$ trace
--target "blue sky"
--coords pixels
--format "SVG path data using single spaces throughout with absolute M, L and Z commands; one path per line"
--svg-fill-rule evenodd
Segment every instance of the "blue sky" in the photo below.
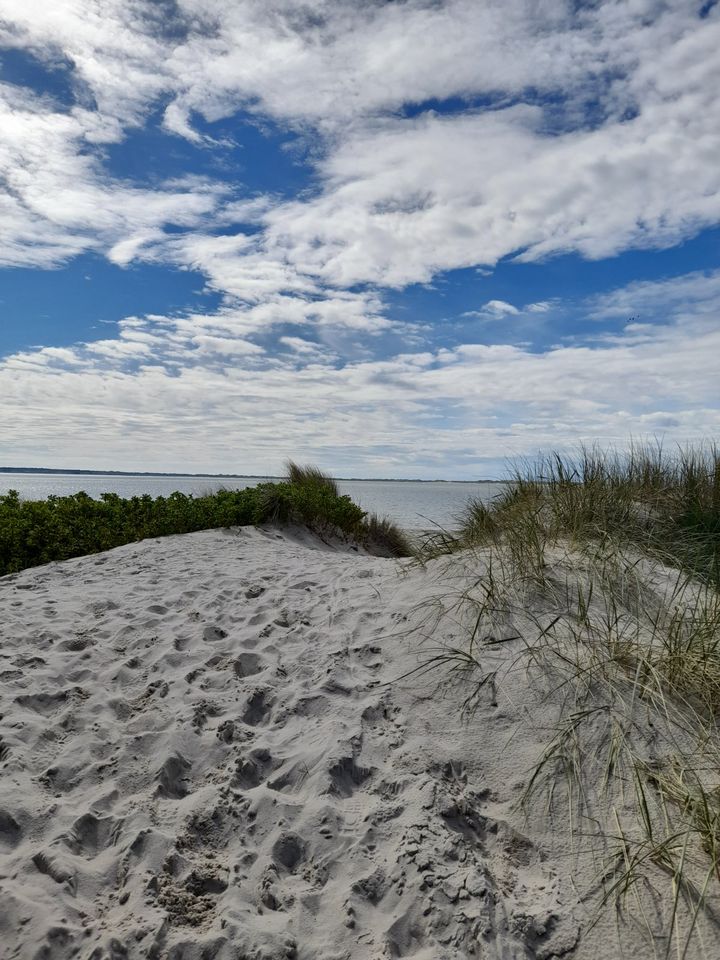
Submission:
M 718 437 L 720 422 L 720 142 L 720 9 L 716 4 L 641 0 L 595 4 L 521 0 L 407 0 L 403 3 L 275 0 L 57 0 L 52 6 L 0 0 L 0 394 L 3 400 L 0 464 L 150 470 L 276 473 L 287 456 L 317 463 L 341 476 L 500 477 L 507 459 L 583 443 L 615 444 L 656 436 L 671 444 Z

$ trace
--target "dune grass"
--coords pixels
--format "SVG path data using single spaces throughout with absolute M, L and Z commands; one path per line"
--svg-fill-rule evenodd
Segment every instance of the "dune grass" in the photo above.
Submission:
M 493 699 L 516 670 L 525 671 L 541 715 L 554 715 L 535 766 L 529 773 L 524 804 L 545 801 L 547 812 L 568 826 L 573 846 L 589 846 L 597 862 L 601 902 L 643 919 L 660 955 L 688 956 L 698 919 L 720 882 L 720 460 L 716 446 L 681 450 L 672 455 L 657 446 L 631 449 L 627 454 L 582 449 L 573 459 L 557 455 L 517 468 L 506 491 L 489 504 L 470 502 L 458 534 L 437 536 L 427 542 L 423 559 L 449 555 L 437 597 L 424 611 L 424 633 L 431 637 L 440 619 L 451 619 L 454 633 L 466 638 L 427 658 L 429 668 L 442 662 L 463 680 L 462 709 L 471 715 L 491 689 Z M 670 908 L 660 933 L 647 897 L 667 882 Z
M 407 556 L 412 551 L 402 531 L 389 521 L 369 516 L 346 495 L 340 495 L 335 481 L 314 467 L 301 467 L 288 460 L 286 480 L 274 483 L 263 483 L 241 490 L 224 490 L 198 497 L 175 492 L 166 497 L 138 496 L 126 498 L 107 492 L 96 500 L 82 492 L 69 496 L 52 496 L 42 501 L 21 500 L 15 490 L 0 496 L 0 576 L 29 567 L 98 552 L 143 539 L 230 526 L 268 523 L 304 525 L 320 535 L 343 536 L 382 556 Z
M 287 481 L 292 484 L 309 487 L 314 487 L 325 490 L 337 497 L 339 493 L 337 482 L 329 475 L 315 466 L 311 465 L 302 466 L 289 459 L 285 463 L 286 469 Z
M 628 452 L 604 451 L 598 448 L 580 448 L 576 456 L 551 455 L 534 463 L 523 463 L 511 473 L 509 489 L 489 506 L 478 501 L 471 502 L 463 519 L 460 542 L 476 544 L 503 537 L 509 545 L 520 543 L 525 551 L 551 538 L 564 537 L 573 543 L 609 538 L 631 545 L 667 563 L 720 586 L 720 451 L 716 445 L 683 448 L 669 454 L 660 445 L 632 447 Z

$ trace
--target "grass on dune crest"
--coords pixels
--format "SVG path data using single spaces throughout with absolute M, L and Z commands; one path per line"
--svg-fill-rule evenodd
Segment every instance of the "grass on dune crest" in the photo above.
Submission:
M 303 525 L 323 536 L 340 534 L 381 556 L 409 556 L 411 548 L 402 531 L 390 521 L 369 516 L 347 496 L 339 494 L 335 481 L 314 467 L 301 467 L 288 460 L 286 480 L 274 483 L 264 483 L 241 490 L 223 490 L 198 497 L 175 492 L 166 497 L 138 496 L 126 498 L 107 492 L 96 500 L 82 492 L 69 496 L 52 496 L 42 501 L 22 501 L 15 491 L 0 496 L 0 575 L 16 572 L 28 567 L 98 552 L 143 539 L 230 526 L 270 523 Z
M 575 457 L 553 454 L 534 463 L 524 463 L 512 473 L 508 490 L 489 506 L 478 501 L 471 502 L 463 519 L 460 542 L 476 544 L 504 539 L 508 544 L 521 543 L 523 551 L 553 538 L 564 537 L 575 543 L 609 537 L 637 548 L 720 587 L 720 450 L 715 444 L 679 449 L 672 455 L 659 446 L 636 446 L 627 452 L 603 451 L 597 448 L 581 448 Z
M 529 683 L 537 713 L 528 705 L 530 723 L 545 724 L 544 746 L 528 776 L 525 804 L 543 803 L 560 828 L 567 824 L 573 847 L 590 849 L 595 859 L 600 902 L 644 925 L 658 956 L 695 956 L 701 947 L 701 919 L 720 914 L 720 458 L 716 446 L 667 454 L 659 447 L 631 450 L 627 455 L 584 450 L 573 460 L 556 455 L 518 469 L 507 490 L 490 504 L 470 503 L 460 532 L 429 541 L 423 559 L 435 558 L 439 577 L 437 596 L 419 612 L 424 633 L 431 639 L 440 621 L 452 624 L 452 648 L 436 649 L 426 662 L 429 668 L 444 663 L 462 683 L 462 707 L 468 715 L 518 682 L 519 670 Z
M 337 497 L 339 494 L 337 483 L 331 476 L 313 465 L 308 465 L 302 466 L 297 464 L 288 458 L 285 465 L 288 482 L 295 485 L 310 486 L 327 490 L 328 492 Z

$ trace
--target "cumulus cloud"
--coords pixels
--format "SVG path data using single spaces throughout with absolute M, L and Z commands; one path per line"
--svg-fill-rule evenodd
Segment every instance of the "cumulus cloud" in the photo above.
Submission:
M 57 110 L 50 101 L 8 84 L 0 84 L 0 175 L 5 189 L 0 196 L 0 265 L 52 266 L 88 249 L 104 251 L 118 263 L 128 263 L 145 244 L 162 236 L 162 225 L 198 226 L 216 206 L 226 187 L 218 184 L 193 182 L 190 188 L 149 189 L 118 182 L 105 175 L 100 162 L 87 145 L 114 141 L 121 137 L 116 125 L 103 123 L 94 111 L 78 107 L 65 112 Z
M 477 452 L 523 452 L 570 437 L 618 438 L 656 428 L 683 438 L 717 429 L 718 274 L 693 274 L 653 284 L 638 283 L 581 305 L 594 334 L 545 351 L 522 344 L 436 343 L 419 316 L 404 324 L 387 316 L 385 289 L 430 282 L 439 272 L 469 266 L 485 274 L 501 260 L 538 261 L 566 252 L 602 259 L 629 249 L 669 246 L 720 220 L 719 7 L 700 17 L 697 4 L 612 0 L 599 4 L 569 4 L 562 0 L 408 0 L 404 3 L 272 0 L 59 0 L 52 5 L 0 0 L 0 46 L 12 47 L 68 78 L 70 92 L 42 97 L 23 87 L 0 84 L 0 265 L 52 267 L 92 249 L 121 267 L 140 260 L 199 270 L 223 301 L 215 312 L 126 319 L 113 337 L 68 348 L 47 346 L 7 358 L 0 369 L 1 395 L 19 413 L 8 420 L 8 449 L 24 450 L 31 435 L 46 459 L 61 448 L 48 412 L 60 410 L 78 460 L 97 466 L 97 449 L 107 449 L 108 467 L 142 450 L 142 465 L 170 466 L 194 448 L 199 467 L 226 469 L 229 444 L 248 451 L 239 469 L 266 471 L 278 447 L 325 462 L 367 459 L 369 448 L 384 471 L 450 457 L 471 469 Z M 111 176 L 105 151 L 150 123 L 204 151 L 218 150 L 211 124 L 241 111 L 278 124 L 311 146 L 312 187 L 292 200 L 251 194 L 239 184 L 199 176 L 161 183 Z M 474 313 L 486 319 L 543 323 L 561 301 L 489 300 Z M 616 320 L 624 314 L 635 319 L 618 333 Z
M 438 271 L 482 263 L 492 265 L 511 254 L 526 262 L 573 250 L 591 258 L 608 257 L 628 248 L 670 245 L 720 220 L 720 168 L 708 158 L 720 152 L 720 107 L 712 91 L 720 80 L 720 62 L 708 56 L 708 65 L 684 103 L 672 98 L 627 121 L 609 123 L 597 129 L 550 135 L 542 131 L 542 111 L 537 107 L 514 107 L 489 113 L 384 121 L 351 134 L 322 165 L 327 185 L 322 195 L 310 201 L 284 204 L 266 214 L 269 243 L 303 269 L 335 283 L 373 282 L 396 286 L 430 279 Z M 426 199 L 421 205 L 413 201 L 421 192 Z
M 715 9 L 702 19 L 692 4 L 623 3 L 618 0 L 574 9 L 561 1 L 500 0 L 355 4 L 345 0 L 316 0 L 300 6 L 290 0 L 201 0 L 59 0 L 49 8 L 14 0 L 1 0 L 0 42 L 67 65 L 78 95 L 72 110 L 25 106 L 10 127 L 59 173 L 49 179 L 15 143 L 5 151 L 9 179 L 35 182 L 6 201 L 5 222 L 11 224 L 5 262 L 52 262 L 94 245 L 122 264 L 146 254 L 164 222 L 194 222 L 212 207 L 207 183 L 177 196 L 106 183 L 88 153 L 89 143 L 118 138 L 163 104 L 166 128 L 193 141 L 204 140 L 192 128 L 193 112 L 211 122 L 244 109 L 285 122 L 321 141 L 320 196 L 309 202 L 282 204 L 265 214 L 266 236 L 261 255 L 269 261 L 257 293 L 288 283 L 287 268 L 339 286 L 363 282 L 396 285 L 428 280 L 439 270 L 494 262 L 510 253 L 531 260 L 574 249 L 587 257 L 606 257 L 629 247 L 671 244 L 720 218 L 719 109 L 714 92 L 720 81 L 720 17 Z M 237 261 L 252 255 L 239 246 L 218 258 L 217 282 L 233 291 L 251 285 Z M 453 116 L 436 116 L 429 107 L 453 97 L 464 99 L 470 107 Z M 397 115 L 412 105 L 425 110 L 417 118 Z M 184 247 L 191 263 L 197 243 Z M 51 230 L 44 245 L 40 238 L 46 224 Z M 183 251 L 174 243 L 168 257 Z
M 122 323 L 118 338 L 61 350 L 45 349 L 8 358 L 0 367 L 0 391 L 15 413 L 6 423 L 6 450 L 21 450 L 29 431 L 36 437 L 45 462 L 59 462 L 70 454 L 77 465 L 111 466 L 121 460 L 126 466 L 259 472 L 278 468 L 286 452 L 357 472 L 370 467 L 385 475 L 437 474 L 439 462 L 445 475 L 476 476 L 485 462 L 580 440 L 622 443 L 628 436 L 662 435 L 667 441 L 700 438 L 720 428 L 716 360 L 720 352 L 720 290 L 709 294 L 709 276 L 693 275 L 643 287 L 646 298 L 663 296 L 671 282 L 697 295 L 684 304 L 669 302 L 660 322 L 647 324 L 642 339 L 626 331 L 600 344 L 579 342 L 543 350 L 515 345 L 469 343 L 351 360 L 337 356 L 307 336 L 278 332 L 277 344 L 261 346 L 251 336 L 224 335 L 211 326 L 215 318 L 130 318 Z M 62 435 L 53 419 L 37 411 L 62 410 Z M 597 300 L 578 305 L 585 317 L 597 309 Z M 616 303 L 632 293 L 632 286 L 613 293 Z M 228 460 L 228 449 L 242 450 L 242 461 Z
M 480 310 L 464 312 L 462 315 L 468 317 L 487 317 L 495 319 L 510 316 L 517 316 L 520 312 L 517 307 L 505 300 L 494 299 L 486 302 Z

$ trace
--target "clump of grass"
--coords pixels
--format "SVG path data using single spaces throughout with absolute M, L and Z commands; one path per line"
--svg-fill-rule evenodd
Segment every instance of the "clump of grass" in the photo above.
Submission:
M 297 520 L 322 532 L 341 532 L 356 541 L 376 555 L 391 557 L 404 557 L 413 555 L 413 548 L 403 530 L 389 518 L 367 513 L 353 503 L 347 495 L 341 495 L 336 480 L 315 466 L 302 466 L 289 459 L 286 463 L 287 481 L 292 491 L 292 496 L 286 500 L 286 508 L 273 507 L 273 514 L 283 522 Z
M 340 495 L 335 481 L 315 467 L 302 467 L 288 461 L 288 479 L 274 483 L 264 483 L 241 490 L 224 490 L 198 497 L 177 492 L 165 497 L 140 496 L 124 498 L 112 493 L 103 493 L 97 501 L 83 492 L 64 497 L 52 496 L 43 501 L 22 501 L 15 490 L 0 496 L 0 575 L 12 573 L 28 567 L 98 552 L 143 539 L 230 526 L 267 523 L 304 525 L 321 534 L 341 534 L 382 556 L 406 556 L 412 551 L 400 529 L 389 521 L 372 517 L 366 520 L 366 513 L 346 495 Z
M 497 522 L 493 511 L 489 505 L 477 498 L 471 498 L 467 505 L 464 516 L 461 521 L 463 538 L 467 543 L 481 543 L 492 541 L 498 532 Z
M 337 482 L 329 475 L 313 465 L 301 466 L 288 458 L 286 465 L 287 482 L 296 486 L 313 487 L 324 489 L 335 496 L 339 496 Z
M 660 446 L 635 446 L 626 452 L 581 447 L 576 455 L 552 454 L 535 462 L 524 462 L 512 469 L 507 489 L 489 504 L 471 500 L 461 520 L 461 529 L 450 548 L 457 549 L 502 541 L 527 554 L 532 542 L 564 538 L 577 545 L 606 538 L 635 547 L 685 571 L 720 586 L 720 450 L 714 443 L 700 447 L 679 449 L 671 455 Z
M 413 554 L 413 548 L 407 536 L 401 528 L 387 517 L 381 517 L 373 513 L 364 518 L 362 522 L 365 540 L 372 546 L 374 552 L 378 552 L 382 555 L 393 557 L 407 557 Z
M 418 669 L 444 667 L 462 684 L 459 709 L 466 714 L 476 709 L 481 695 L 501 689 L 519 669 L 526 672 L 533 699 L 543 715 L 548 704 L 556 715 L 546 728 L 546 740 L 530 773 L 523 801 L 526 806 L 544 798 L 547 812 L 569 826 L 574 845 L 588 846 L 602 867 L 602 902 L 624 910 L 631 896 L 635 912 L 641 912 L 643 894 L 669 879 L 672 915 L 663 934 L 654 929 L 654 938 L 681 934 L 687 944 L 716 877 L 720 880 L 720 741 L 716 724 L 720 710 L 720 597 L 713 586 L 696 581 L 655 561 L 628 555 L 604 541 L 591 549 L 546 544 L 543 571 L 500 545 L 453 555 L 452 564 L 462 563 L 464 584 L 428 607 L 424 636 L 433 637 L 441 620 L 452 633 L 446 647 L 437 647 Z

